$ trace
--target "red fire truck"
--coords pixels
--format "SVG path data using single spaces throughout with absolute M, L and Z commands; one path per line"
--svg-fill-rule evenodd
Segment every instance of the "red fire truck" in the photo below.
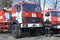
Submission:
M 43 24 L 43 14 L 41 12 L 41 8 L 38 4 L 34 4 L 26 2 L 21 2 L 17 4 L 16 3 L 13 7 L 12 5 L 12 10 L 6 11 L 8 10 L 0 10 L 0 30 L 3 31 L 1 30 L 6 31 L 6 30 L 12 33 L 13 37 L 17 38 L 18 37 L 22 35 L 22 31 L 23 32 L 35 33 L 33 34 L 37 33 L 37 30 L 41 30 L 43 25 L 42 22 Z
M 34 33 L 37 32 L 36 30 L 38 30 L 38 29 L 41 30 L 42 27 L 43 25 L 42 23 L 43 23 L 43 14 L 41 13 L 41 7 L 39 6 L 39 4 L 32 4 L 32 3 L 28 3 L 28 2 L 21 2 L 13 6 L 13 8 L 12 8 L 15 13 L 15 14 L 12 15 L 12 16 L 16 16 L 16 22 L 15 21 L 12 28 L 15 28 L 15 29 L 13 29 L 13 31 L 12 32 L 13 35 L 14 35 L 14 37 L 18 37 L 19 36 L 19 34 L 21 35 L 22 32 L 26 31 L 26 32 L 31 32 L 30 30 L 32 29 L 32 31 L 34 31 Z M 19 33 L 14 33 L 14 30 L 15 32 L 19 32 Z M 17 31 L 15 31 L 16 29 Z M 17 23 L 16 23 L 17 22 Z M 33 33 L 33 32 L 32 32 Z M 17 36 L 16 36 L 17 35 Z
M 44 13 L 44 23 L 47 19 L 52 23 L 50 24 L 49 24 L 52 28 L 53 29 L 56 31 L 56 29 L 59 29 L 58 32 L 60 29 L 60 11 L 56 10 L 45 10 Z M 48 13 L 49 13 L 49 14 L 48 15 Z M 47 23 L 47 25 L 48 25 L 48 24 Z
M 4 32 L 8 31 L 8 25 L 10 25 L 10 20 L 12 19 L 13 21 L 14 17 L 11 16 L 14 12 L 10 10 L 7 11 L 6 9 L 1 9 L 0 12 L 0 32 Z

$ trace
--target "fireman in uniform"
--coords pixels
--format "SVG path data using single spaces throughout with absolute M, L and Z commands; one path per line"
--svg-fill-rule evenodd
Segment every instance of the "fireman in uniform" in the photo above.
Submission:
M 46 38 L 48 35 L 50 38 L 51 34 L 51 29 L 50 31 L 51 27 L 51 24 L 50 26 L 51 22 L 49 20 L 50 13 L 49 12 L 44 15 L 47 17 L 47 18 L 45 22 L 44 22 L 45 34 Z

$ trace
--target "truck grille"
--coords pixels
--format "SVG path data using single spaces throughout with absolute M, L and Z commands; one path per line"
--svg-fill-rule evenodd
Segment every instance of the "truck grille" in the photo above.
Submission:
M 32 17 L 34 18 L 31 17 L 27 17 L 26 20 L 27 23 L 40 23 L 40 18 L 36 18 Z

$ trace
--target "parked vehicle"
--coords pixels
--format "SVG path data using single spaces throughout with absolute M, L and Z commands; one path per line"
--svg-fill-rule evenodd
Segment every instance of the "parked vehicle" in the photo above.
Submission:
M 16 32 L 18 31 L 19 33 L 16 34 L 16 33 L 14 33 L 15 30 L 12 31 L 12 33 L 14 35 L 14 37 L 18 37 L 18 36 L 15 36 L 20 34 L 21 36 L 22 32 L 26 31 L 26 32 L 31 32 L 31 29 L 33 31 L 34 30 L 34 33 L 37 32 L 36 30 L 38 30 L 38 29 L 41 30 L 42 27 L 44 25 L 42 23 L 43 23 L 43 14 L 41 13 L 41 7 L 37 4 L 28 3 L 28 2 L 21 2 L 13 6 L 13 10 L 15 12 L 15 14 L 12 14 L 16 16 L 16 21 L 15 24 L 13 24 L 13 27 L 15 27 L 16 30 L 17 30 Z M 19 28 L 19 30 L 17 30 Z M 19 31 L 19 30 L 21 30 Z M 17 22 L 17 23 L 16 23 Z M 19 26 L 18 25 L 19 25 Z M 17 28 L 16 28 L 17 27 Z M 32 33 L 33 33 L 33 32 Z M 15 35 L 14 34 L 15 34 Z
M 0 10 L 0 18 L 1 20 L 0 20 L 0 26 L 1 28 L 0 29 L 4 31 L 6 30 L 12 33 L 13 37 L 17 38 L 17 37 L 20 37 L 23 32 L 30 32 L 30 33 L 34 33 L 34 34 L 37 33 L 37 30 L 41 30 L 43 26 L 42 22 L 43 23 L 43 14 L 41 13 L 41 7 L 39 6 L 39 4 L 32 4 L 32 3 L 28 3 L 28 2 L 21 2 L 13 6 L 12 6 L 12 10 L 6 11 L 5 10 Z M 6 22 L 4 21 L 5 19 L 8 20 Z M 5 12 L 9 14 L 6 14 L 6 16 L 5 16 Z M 5 17 L 7 17 L 5 18 Z M 2 16 L 1 16 L 2 15 Z M 34 32 L 33 32 L 34 31 Z
M 10 26 L 10 21 L 15 18 L 11 16 L 14 12 L 10 10 L 6 11 L 8 10 L 2 9 L 0 11 L 0 32 L 4 32 L 8 31 L 9 26 L 8 28 L 9 24 Z
M 48 18 L 50 22 L 50 24 L 46 23 L 48 24 L 44 24 L 44 26 L 47 25 L 51 26 L 53 30 L 57 32 L 56 29 L 59 29 L 58 32 L 60 29 L 60 11 L 56 10 L 45 10 L 44 13 L 44 23 Z M 48 15 L 48 13 L 49 13 L 49 14 Z

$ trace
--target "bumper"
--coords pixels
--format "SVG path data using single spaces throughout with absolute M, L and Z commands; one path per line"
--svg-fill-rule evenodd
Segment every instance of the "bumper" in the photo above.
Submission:
M 60 25 L 57 25 L 52 27 L 55 27 L 53 28 L 60 29 Z
M 21 28 L 27 28 L 38 27 L 43 27 L 43 24 L 37 23 L 32 23 L 28 24 L 21 24 Z

